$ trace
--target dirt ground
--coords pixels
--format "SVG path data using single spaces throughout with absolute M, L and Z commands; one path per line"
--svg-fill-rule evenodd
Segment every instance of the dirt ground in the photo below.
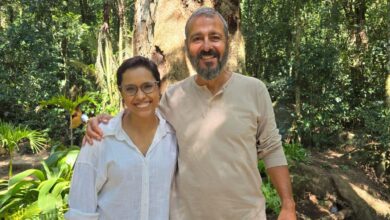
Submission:
M 27 169 L 34 168 L 39 168 L 40 166 L 40 161 L 48 157 L 48 152 L 44 150 L 36 154 L 33 154 L 29 152 L 20 153 L 16 153 L 13 160 L 13 173 L 14 175 Z M 9 162 L 9 158 L 7 155 L 3 154 L 1 155 L 0 156 L 0 179 L 8 179 Z
M 390 194 L 389 185 L 378 180 L 373 170 L 361 167 L 353 163 L 348 156 L 349 150 L 339 151 L 328 150 L 324 152 L 319 152 L 311 151 L 308 164 L 297 164 L 292 167 L 291 172 L 293 179 L 293 186 L 296 199 L 298 215 L 298 219 L 348 219 L 353 220 L 386 219 L 390 219 Z

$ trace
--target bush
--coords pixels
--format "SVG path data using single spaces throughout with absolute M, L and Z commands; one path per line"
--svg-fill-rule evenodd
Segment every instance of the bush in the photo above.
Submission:
M 0 190 L 0 218 L 11 219 L 52 219 L 53 216 L 60 218 L 67 209 L 67 200 L 72 172 L 72 168 L 79 152 L 79 148 L 59 149 L 54 148 L 53 152 L 46 160 L 42 161 L 42 169 L 30 169 L 22 172 L 14 176 L 8 180 L 1 180 Z

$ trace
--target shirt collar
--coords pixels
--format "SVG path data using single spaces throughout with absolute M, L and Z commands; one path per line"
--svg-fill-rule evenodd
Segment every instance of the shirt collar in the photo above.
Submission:
M 122 127 L 122 118 L 125 111 L 125 110 L 120 111 L 115 117 L 111 119 L 107 125 L 101 125 L 101 127 L 103 131 L 104 137 L 109 136 L 114 136 L 116 139 L 121 141 L 126 139 L 127 138 L 127 134 L 125 132 Z M 162 116 L 159 110 L 157 108 L 155 113 L 159 120 L 158 128 L 157 128 L 155 136 L 154 141 L 158 141 L 160 140 L 169 133 L 173 133 L 175 132 L 171 126 Z
M 193 87 L 194 87 L 197 92 L 200 92 L 206 95 L 211 97 L 215 97 L 223 93 L 226 89 L 231 83 L 232 82 L 234 77 L 235 77 L 236 73 L 232 72 L 232 74 L 229 79 L 228 79 L 217 93 L 213 95 L 211 93 L 207 87 L 206 85 L 201 86 L 196 83 L 196 75 L 191 76 L 191 83 Z

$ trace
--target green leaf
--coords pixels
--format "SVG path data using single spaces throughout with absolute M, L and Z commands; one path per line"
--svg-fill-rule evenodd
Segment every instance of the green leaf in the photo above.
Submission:
M 21 180 L 21 181 L 15 184 L 6 190 L 4 194 L 0 195 L 0 207 L 3 207 L 10 199 L 12 200 L 17 198 L 13 197 L 18 194 L 21 194 L 25 188 L 27 188 L 32 185 L 37 184 L 32 181 Z
M 64 191 L 68 190 L 70 187 L 70 181 L 62 181 L 64 182 L 60 182 L 56 184 L 52 191 L 52 193 L 55 197 L 60 196 L 60 194 Z
M 1 212 L 0 217 L 3 217 L 3 213 L 4 215 L 7 211 L 8 210 L 13 209 L 19 207 L 19 205 L 23 200 L 23 198 L 14 198 L 12 201 L 3 206 L 1 206 L 0 212 L 0 214 Z
M 35 169 L 29 169 L 15 175 L 9 180 L 9 187 L 19 182 L 29 176 L 33 176 L 42 181 L 46 178 L 45 177 L 42 171 Z
M 39 193 L 39 197 L 41 197 L 48 194 L 53 186 L 55 185 L 58 179 L 59 178 L 51 178 L 53 179 L 46 180 L 41 183 L 38 187 Z

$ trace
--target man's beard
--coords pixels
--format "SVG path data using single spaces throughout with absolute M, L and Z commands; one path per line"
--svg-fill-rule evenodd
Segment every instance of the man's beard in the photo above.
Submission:
M 227 62 L 229 50 L 228 45 L 225 47 L 226 49 L 221 59 L 221 55 L 215 50 L 211 49 L 211 50 L 207 52 L 205 51 L 201 51 L 198 55 L 194 56 L 191 56 L 188 52 L 188 57 L 192 65 L 196 71 L 203 79 L 207 80 L 211 80 L 216 78 L 225 66 Z M 202 68 L 199 64 L 199 62 L 202 57 L 203 56 L 212 56 L 217 58 L 217 63 L 216 67 L 212 68 L 210 63 L 206 63 L 206 68 Z

